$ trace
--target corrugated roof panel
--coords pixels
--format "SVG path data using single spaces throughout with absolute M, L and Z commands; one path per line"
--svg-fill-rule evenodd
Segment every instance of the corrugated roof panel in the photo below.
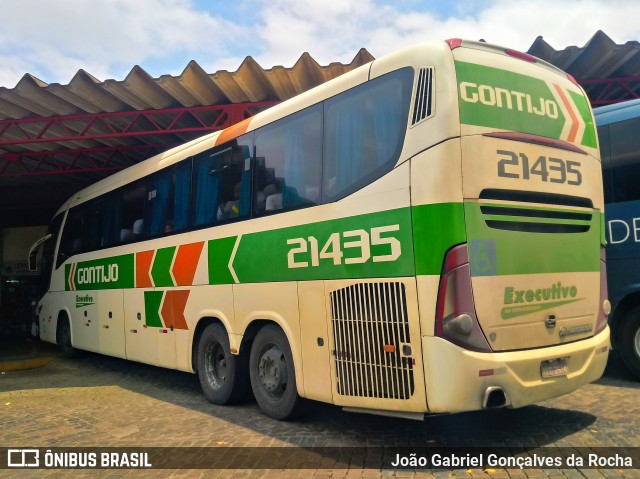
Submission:
M 19 106 L 5 98 L 6 95 L 2 94 L 7 90 L 4 88 L 0 88 L 0 120 L 20 118 L 24 118 L 28 116 L 33 113 L 29 109 Z
M 142 68 L 136 64 L 125 79 L 123 83 L 126 88 L 146 105 L 142 109 L 146 110 L 153 109 L 164 109 L 177 106 L 177 100 L 169 94 L 162 88 L 158 85 L 157 81 Z
M 170 95 L 179 103 L 187 107 L 197 106 L 203 103 L 188 90 L 184 86 L 177 78 L 170 75 L 164 75 L 159 77 L 157 81 L 158 85 Z
M 55 95 L 50 94 L 49 90 L 41 85 L 45 85 L 41 81 L 30 75 L 25 75 L 17 85 L 13 92 L 25 102 L 33 104 L 44 111 L 51 112 L 46 115 L 72 115 L 81 112 L 76 106 Z
M 248 102 L 257 102 L 266 101 L 274 99 L 274 92 L 267 76 L 267 72 L 251 57 L 247 57 L 242 63 L 234 76 L 236 82 L 246 96 Z
M 104 111 L 99 105 L 92 101 L 92 96 L 84 94 L 78 94 L 68 87 L 63 86 L 59 84 L 51 84 L 46 88 L 51 94 L 74 106 L 77 110 L 92 113 L 96 113 Z
M 632 78 L 640 77 L 640 44 L 636 41 L 630 41 L 623 44 L 617 44 L 602 31 L 597 31 L 584 47 L 573 46 L 557 51 L 545 42 L 542 37 L 538 37 L 531 47 L 528 52 L 546 61 L 571 74 L 578 82 L 582 83 L 591 101 L 602 104 L 619 101 L 636 97 L 640 94 L 640 84 Z M 607 84 L 601 80 L 615 79 L 623 79 L 617 84 Z
M 200 105 L 211 105 L 222 104 L 227 101 L 223 93 L 213 80 L 210 75 L 206 73 L 198 63 L 194 61 L 190 61 L 188 65 L 180 76 L 175 79 L 178 82 L 197 99 Z
M 159 109 L 175 107 L 285 100 L 374 59 L 365 49 L 361 49 L 350 64 L 333 63 L 327 66 L 321 66 L 307 53 L 303 54 L 292 68 L 286 68 L 279 66 L 266 70 L 251 57 L 247 57 L 235 72 L 221 70 L 211 74 L 206 73 L 195 61 L 191 61 L 179 77 L 166 75 L 154 79 L 141 67 L 135 65 L 123 81 L 109 79 L 102 82 L 80 69 L 68 85 L 53 84 L 49 85 L 30 75 L 26 75 L 13 89 L 0 88 L 0 119 L 17 119 L 41 116 L 55 116 L 88 113 Z
M 105 89 L 102 82 L 83 70 L 79 70 L 68 85 L 60 87 L 69 90 L 78 96 L 87 99 L 100 108 L 94 113 L 101 112 L 111 112 L 124 111 L 129 109 L 126 103 L 117 98 Z
M 270 82 L 276 98 L 283 99 L 283 100 L 291 98 L 297 94 L 298 90 L 292 81 L 292 80 L 288 70 L 280 66 L 270 69 Z

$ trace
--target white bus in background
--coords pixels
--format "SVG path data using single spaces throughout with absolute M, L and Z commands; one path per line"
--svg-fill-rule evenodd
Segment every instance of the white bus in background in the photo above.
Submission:
M 354 411 L 422 418 L 424 414 L 522 406 L 572 391 L 602 375 L 609 349 L 602 222 L 603 198 L 598 148 L 591 109 L 583 91 L 566 73 L 528 55 L 488 44 L 454 40 L 417 45 L 379 59 L 220 132 L 213 133 L 128 168 L 77 193 L 60 208 L 43 239 L 47 290 L 37 306 L 41 339 L 59 344 L 66 355 L 86 350 L 198 374 L 206 398 L 217 405 L 242 400 L 250 388 L 264 413 L 280 420 L 296 416 L 305 398 L 336 404 Z

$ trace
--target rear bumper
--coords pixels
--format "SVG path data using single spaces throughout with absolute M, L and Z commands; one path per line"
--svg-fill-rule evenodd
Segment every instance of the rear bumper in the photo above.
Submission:
M 610 332 L 608 327 L 597 335 L 588 339 L 567 344 L 531 350 L 495 353 L 483 353 L 466 350 L 438 337 L 422 337 L 428 409 L 431 413 L 468 411 L 482 409 L 486 390 L 492 387 L 502 388 L 507 396 L 507 406 L 517 408 L 571 392 L 583 385 L 598 379 L 605 369 L 610 345 Z M 566 376 L 544 379 L 540 375 L 540 361 L 566 357 L 569 371 Z

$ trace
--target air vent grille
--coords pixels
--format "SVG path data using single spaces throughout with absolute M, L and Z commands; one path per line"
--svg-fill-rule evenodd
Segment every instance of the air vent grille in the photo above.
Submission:
M 424 67 L 420 69 L 417 82 L 413 109 L 412 126 L 433 115 L 433 97 L 434 71 L 433 67 Z
M 334 338 L 333 352 L 336 372 L 337 390 L 340 395 L 373 398 L 408 399 L 414 394 L 413 360 L 410 342 L 405 287 L 401 282 L 384 282 L 382 283 L 359 283 L 334 291 L 330 293 L 333 334 Z
M 500 190 L 484 190 L 479 197 L 489 199 L 543 204 L 546 207 L 526 207 L 522 205 L 497 204 L 481 205 L 480 209 L 483 215 L 486 225 L 491 228 L 503 230 L 536 233 L 583 233 L 589 231 L 591 227 L 593 215 L 592 211 L 583 211 L 559 209 L 563 207 L 580 207 L 591 208 L 590 200 L 583 198 L 535 192 Z

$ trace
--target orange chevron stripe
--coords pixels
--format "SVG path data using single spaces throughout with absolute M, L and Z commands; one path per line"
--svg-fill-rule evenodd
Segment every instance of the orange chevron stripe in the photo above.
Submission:
M 69 280 L 70 288 L 72 291 L 76 289 L 75 284 L 74 278 L 77 265 L 77 263 L 73 263 L 70 270 Z
M 181 286 L 187 286 L 192 285 L 197 267 L 204 244 L 204 242 L 180 245 L 177 252 L 172 270 L 176 285 Z
M 135 279 L 136 287 L 142 288 L 153 287 L 150 275 L 150 270 L 154 254 L 154 250 L 140 252 L 135 255 Z
M 184 311 L 187 303 L 190 292 L 189 290 L 172 290 L 170 291 L 166 291 L 160 314 L 166 328 L 173 326 L 175 329 L 188 330 L 187 322 L 184 315 Z
M 571 104 L 568 99 L 559 85 L 555 84 L 554 86 L 570 116 L 571 117 L 572 125 L 569 132 L 567 140 L 570 142 L 574 142 L 576 138 L 577 132 L 579 128 L 579 122 L 578 118 L 572 108 Z
M 242 121 L 223 130 L 216 140 L 215 145 L 223 144 L 238 137 L 242 135 L 247 131 L 251 118 L 248 118 Z

